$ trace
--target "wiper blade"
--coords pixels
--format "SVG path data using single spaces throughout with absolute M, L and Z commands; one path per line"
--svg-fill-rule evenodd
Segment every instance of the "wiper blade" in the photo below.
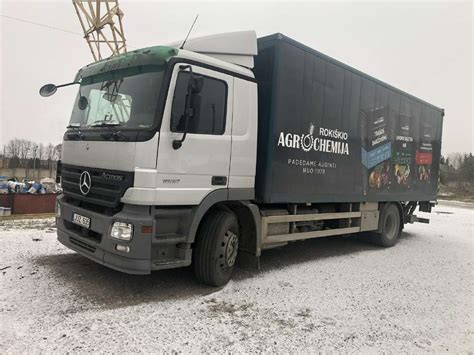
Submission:
M 93 124 L 92 123 L 91 127 L 109 127 L 120 126 L 121 124 L 122 123 L 114 122 L 104 121 L 100 121 Z
M 112 132 L 102 133 L 101 136 L 102 137 L 105 139 L 110 140 L 108 139 L 113 139 L 117 141 L 119 140 L 128 141 L 129 139 L 129 138 L 121 133 L 121 131 L 114 131 L 116 132 Z
M 67 129 L 74 128 L 80 128 L 80 124 L 78 123 L 76 124 L 70 124 L 66 127 Z
M 72 140 L 76 140 L 77 139 L 81 140 L 85 138 L 81 131 L 76 131 L 78 132 L 67 133 L 67 137 Z

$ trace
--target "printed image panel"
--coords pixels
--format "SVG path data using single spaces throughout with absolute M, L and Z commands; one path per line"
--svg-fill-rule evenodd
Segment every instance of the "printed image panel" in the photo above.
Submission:
M 415 156 L 416 166 L 416 178 L 417 184 L 422 188 L 431 184 L 432 178 L 433 148 L 433 142 L 436 132 L 436 121 L 431 109 L 427 107 L 424 107 L 421 113 L 421 117 L 419 125 L 419 141 Z
M 412 100 L 402 96 L 400 103 L 400 110 L 397 114 L 395 111 L 393 115 L 394 123 L 394 133 L 392 155 L 392 189 L 399 191 L 405 191 L 413 188 L 413 176 L 415 171 L 414 162 L 414 152 L 415 142 L 414 138 L 416 122 L 419 122 L 420 109 L 420 105 Z
M 390 182 L 390 160 L 392 152 L 392 147 L 390 138 L 390 127 L 388 119 L 389 108 L 388 105 L 388 93 L 384 93 L 380 85 L 376 85 L 363 78 L 362 91 L 362 99 L 359 119 L 362 143 L 361 154 L 362 163 L 366 169 L 366 177 L 368 184 L 369 191 L 374 190 L 379 191 L 388 190 Z
M 296 76 L 290 77 L 282 76 L 278 96 L 286 98 L 276 104 L 275 130 L 277 133 L 272 171 L 279 172 L 272 175 L 272 189 L 276 192 L 287 193 L 290 181 L 292 190 L 300 196 L 327 194 L 356 193 L 355 183 L 360 185 L 360 179 L 354 179 L 352 184 L 344 183 L 359 170 L 358 163 L 351 161 L 352 141 L 359 147 L 357 133 L 345 129 L 350 127 L 351 82 L 352 76 L 340 68 L 316 57 L 306 55 L 304 62 L 300 67 L 304 69 L 304 74 L 300 79 Z M 294 65 L 298 57 L 293 54 L 281 58 L 279 65 L 283 68 Z M 299 50 L 295 48 L 282 46 L 282 53 Z M 347 114 L 344 119 L 344 104 L 347 100 Z M 295 101 L 297 96 L 303 99 L 301 105 Z

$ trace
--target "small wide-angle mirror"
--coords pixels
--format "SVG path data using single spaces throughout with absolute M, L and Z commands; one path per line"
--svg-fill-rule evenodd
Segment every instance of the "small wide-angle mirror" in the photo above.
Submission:
M 79 100 L 78 101 L 78 108 L 81 110 L 85 110 L 88 106 L 88 99 L 84 96 L 80 96 Z
M 40 88 L 39 93 L 42 97 L 48 97 L 54 94 L 57 90 L 57 86 L 53 84 L 46 84 Z

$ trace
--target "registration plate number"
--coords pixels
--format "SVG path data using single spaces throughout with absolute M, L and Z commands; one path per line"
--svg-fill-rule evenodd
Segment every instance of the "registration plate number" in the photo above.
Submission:
M 78 225 L 83 227 L 88 228 L 90 227 L 90 218 L 80 215 L 76 213 L 73 213 L 73 215 L 72 222 Z

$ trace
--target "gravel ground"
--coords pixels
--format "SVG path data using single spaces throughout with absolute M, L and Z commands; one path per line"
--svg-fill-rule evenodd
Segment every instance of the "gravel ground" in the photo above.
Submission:
M 57 242 L 53 220 L 0 221 L 1 324 L 0 353 L 32 352 L 84 352 L 88 351 L 119 352 L 197 351 L 202 352 L 296 352 L 314 351 L 359 352 L 474 352 L 474 346 L 473 205 L 442 203 L 429 216 L 432 224 L 408 224 L 396 248 L 381 249 L 352 238 L 327 238 L 295 243 L 283 248 L 264 252 L 261 271 L 237 270 L 234 280 L 221 290 L 197 284 L 190 268 L 157 272 L 149 276 L 130 276 L 105 268 L 71 252 Z

